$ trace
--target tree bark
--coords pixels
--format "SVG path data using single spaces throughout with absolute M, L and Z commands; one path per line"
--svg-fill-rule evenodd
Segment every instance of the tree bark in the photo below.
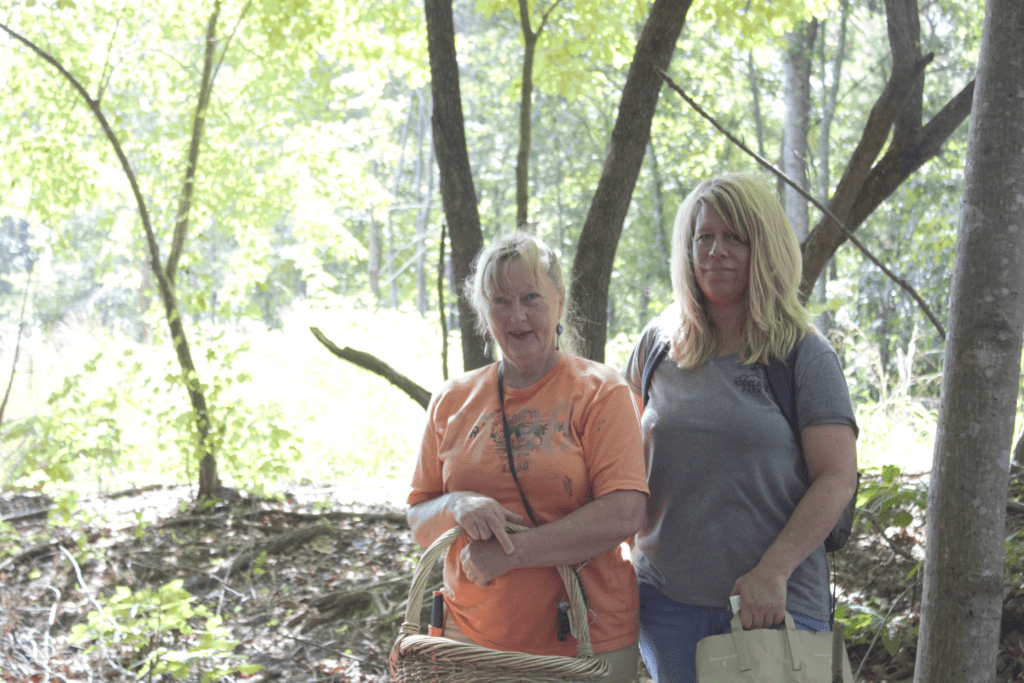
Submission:
M 1020 274 L 1024 268 L 1024 204 L 1019 197 L 1024 181 L 1024 103 L 1024 4 L 1017 0 L 988 0 L 978 66 L 952 285 L 949 337 L 945 349 L 941 402 L 927 512 L 927 537 L 921 624 L 914 682 L 960 681 L 966 683 L 989 683 L 995 677 L 1002 610 L 1006 495 L 1024 327 L 1024 286 Z
M 450 236 L 453 277 L 457 292 L 469 275 L 473 259 L 483 246 L 478 209 L 466 143 L 458 67 L 455 47 L 452 0 L 425 0 L 433 111 L 432 122 L 435 150 L 440 171 L 440 188 Z M 468 371 L 490 363 L 492 359 L 484 351 L 484 340 L 475 330 L 476 316 L 465 295 L 460 293 L 458 299 L 459 321 L 461 332 L 464 370 Z
M 658 69 L 666 72 L 692 0 L 655 0 L 642 30 L 626 80 L 601 177 L 581 232 L 572 271 L 570 299 L 580 340 L 580 354 L 603 363 L 607 336 L 608 292 L 615 253 L 628 207 L 650 137 L 650 129 L 662 83 Z

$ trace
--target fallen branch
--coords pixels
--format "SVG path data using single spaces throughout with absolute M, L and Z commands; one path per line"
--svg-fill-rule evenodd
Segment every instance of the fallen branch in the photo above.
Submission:
M 372 522 L 382 521 L 392 523 L 408 529 L 408 520 L 404 511 L 384 512 L 377 513 L 349 511 L 334 511 L 319 513 L 304 513 L 278 509 L 265 509 L 253 514 L 260 516 L 277 516 L 299 521 L 305 521 L 316 522 L 322 520 L 330 520 L 345 519 Z
M 233 560 L 223 565 L 213 574 L 203 574 L 185 582 L 184 588 L 195 595 L 209 590 L 215 583 L 223 583 L 233 574 L 244 570 L 262 553 L 269 555 L 276 555 L 294 546 L 305 544 L 319 536 L 333 533 L 333 528 L 327 524 L 307 527 L 276 537 L 260 547 L 251 549 L 240 554 Z
M 813 197 L 794 181 L 763 157 L 749 148 L 720 124 L 681 89 L 664 71 L 657 69 L 659 74 L 673 90 L 677 92 L 695 111 L 707 120 L 732 142 L 753 158 L 761 165 L 793 188 L 831 220 L 847 239 L 859 249 L 863 255 L 867 258 L 888 277 L 908 293 L 917 303 L 939 333 L 941 338 L 945 341 L 945 330 L 941 323 L 921 297 L 911 285 L 891 271 L 860 242 L 830 210 Z
M 325 347 L 338 357 L 377 374 L 386 379 L 409 396 L 426 410 L 431 397 L 431 393 L 383 361 L 369 353 L 356 350 L 349 347 L 340 348 L 330 340 L 316 327 L 311 327 L 310 331 Z

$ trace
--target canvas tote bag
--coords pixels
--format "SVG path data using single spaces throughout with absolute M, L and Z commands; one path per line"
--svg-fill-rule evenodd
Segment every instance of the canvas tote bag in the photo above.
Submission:
M 743 630 L 738 611 L 731 620 L 732 633 L 706 637 L 698 642 L 696 652 L 697 683 L 831 683 L 833 679 L 833 633 L 823 632 L 798 631 L 790 613 L 785 613 L 785 628 L 780 630 L 770 629 Z M 838 643 L 843 683 L 853 683 L 853 677 L 845 646 L 840 633 Z

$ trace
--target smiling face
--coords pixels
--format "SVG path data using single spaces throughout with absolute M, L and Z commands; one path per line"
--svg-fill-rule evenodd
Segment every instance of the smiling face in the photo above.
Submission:
M 709 307 L 722 307 L 744 304 L 748 287 L 751 250 L 749 242 L 728 224 L 714 208 L 705 206 L 694 234 L 692 250 L 695 277 Z
M 541 377 L 556 364 L 559 355 L 555 347 L 557 326 L 564 308 L 564 293 L 560 294 L 548 277 L 535 277 L 520 257 L 514 257 L 498 265 L 497 290 L 487 293 L 490 304 L 488 310 L 488 326 L 493 337 L 501 349 L 506 366 L 506 374 L 512 387 L 518 378 L 531 383 Z

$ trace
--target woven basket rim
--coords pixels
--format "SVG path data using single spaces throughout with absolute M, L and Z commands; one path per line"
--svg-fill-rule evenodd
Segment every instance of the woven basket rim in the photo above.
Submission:
M 595 656 L 590 640 L 587 609 L 576 573 L 568 565 L 556 567 L 569 595 L 570 613 L 577 639 L 577 655 L 573 657 L 554 655 L 536 655 L 520 652 L 495 650 L 472 643 L 463 643 L 443 637 L 424 635 L 420 621 L 422 605 L 430 570 L 434 564 L 454 541 L 463 534 L 462 527 L 456 526 L 443 534 L 428 547 L 421 557 L 412 581 L 404 621 L 394 647 L 398 667 L 404 660 L 441 660 L 465 665 L 497 668 L 526 673 L 532 672 L 562 678 L 582 678 L 598 680 L 607 676 L 611 665 L 605 660 Z M 523 526 L 507 523 L 505 528 L 512 533 L 527 530 Z

